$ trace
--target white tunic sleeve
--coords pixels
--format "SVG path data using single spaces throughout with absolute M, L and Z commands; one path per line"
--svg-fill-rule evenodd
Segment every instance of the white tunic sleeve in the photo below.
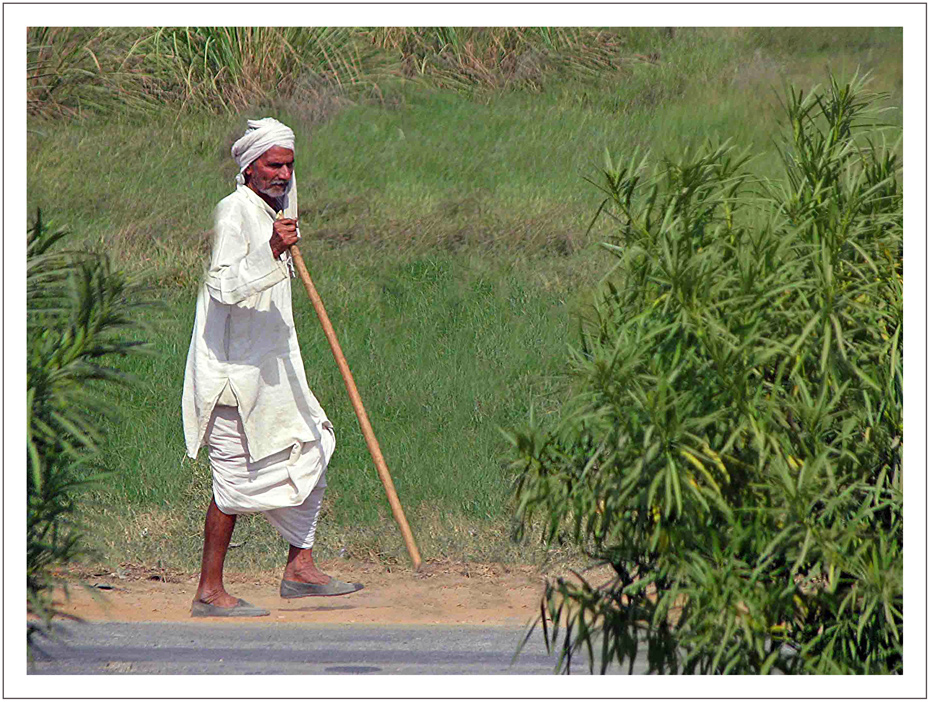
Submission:
M 248 238 L 242 230 L 243 216 L 236 211 L 236 204 L 221 206 L 216 209 L 214 228 L 215 237 L 211 265 L 204 283 L 212 298 L 223 304 L 237 304 L 248 298 L 269 288 L 287 278 L 288 274 L 285 264 L 275 259 L 267 241 L 262 245 L 252 247 Z

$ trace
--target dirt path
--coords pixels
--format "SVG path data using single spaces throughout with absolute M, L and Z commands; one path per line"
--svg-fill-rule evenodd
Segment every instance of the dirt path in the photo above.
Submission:
M 278 595 L 280 573 L 226 574 L 226 586 L 232 594 L 271 611 L 271 615 L 256 621 L 279 622 L 395 624 L 525 625 L 538 615 L 544 577 L 535 567 L 473 564 L 427 564 L 417 573 L 405 566 L 389 566 L 336 560 L 320 563 L 323 570 L 345 581 L 362 582 L 366 588 L 348 596 L 283 600 Z M 124 566 L 116 572 L 91 569 L 69 573 L 69 597 L 60 592 L 56 600 L 64 614 L 92 621 L 190 621 L 190 604 L 196 588 L 197 576 L 189 573 L 159 571 L 136 566 Z M 594 571 L 588 574 L 595 583 L 606 580 L 607 572 Z

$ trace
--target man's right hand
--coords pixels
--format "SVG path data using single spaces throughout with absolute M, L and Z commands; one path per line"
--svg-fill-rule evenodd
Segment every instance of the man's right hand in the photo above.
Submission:
M 273 233 L 269 241 L 273 256 L 277 258 L 292 245 L 298 241 L 297 223 L 297 219 L 279 219 L 274 222 L 273 227 Z

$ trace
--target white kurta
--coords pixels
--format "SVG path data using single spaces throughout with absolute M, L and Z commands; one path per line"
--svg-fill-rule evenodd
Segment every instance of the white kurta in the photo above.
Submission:
M 214 215 L 214 243 L 211 264 L 197 299 L 195 323 L 186 367 L 182 404 L 183 420 L 188 455 L 194 459 L 203 443 L 216 402 L 228 383 L 238 405 L 251 461 L 256 463 L 283 450 L 299 451 L 303 443 L 320 441 L 324 430 L 333 428 L 321 406 L 308 387 L 292 314 L 290 281 L 286 264 L 273 258 L 269 242 L 276 213 L 256 193 L 242 184 L 217 205 Z M 293 490 L 282 491 L 281 500 L 264 495 L 264 506 L 271 499 L 282 507 L 294 504 Z M 317 477 L 309 476 L 297 489 L 305 497 L 313 487 Z M 285 217 L 297 216 L 285 195 Z

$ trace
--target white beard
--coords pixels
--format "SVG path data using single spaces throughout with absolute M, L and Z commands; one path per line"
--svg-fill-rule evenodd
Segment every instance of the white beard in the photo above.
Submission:
M 272 198 L 279 198 L 283 196 L 288 188 L 286 183 L 283 185 L 275 185 L 264 188 L 256 187 L 260 192 Z

